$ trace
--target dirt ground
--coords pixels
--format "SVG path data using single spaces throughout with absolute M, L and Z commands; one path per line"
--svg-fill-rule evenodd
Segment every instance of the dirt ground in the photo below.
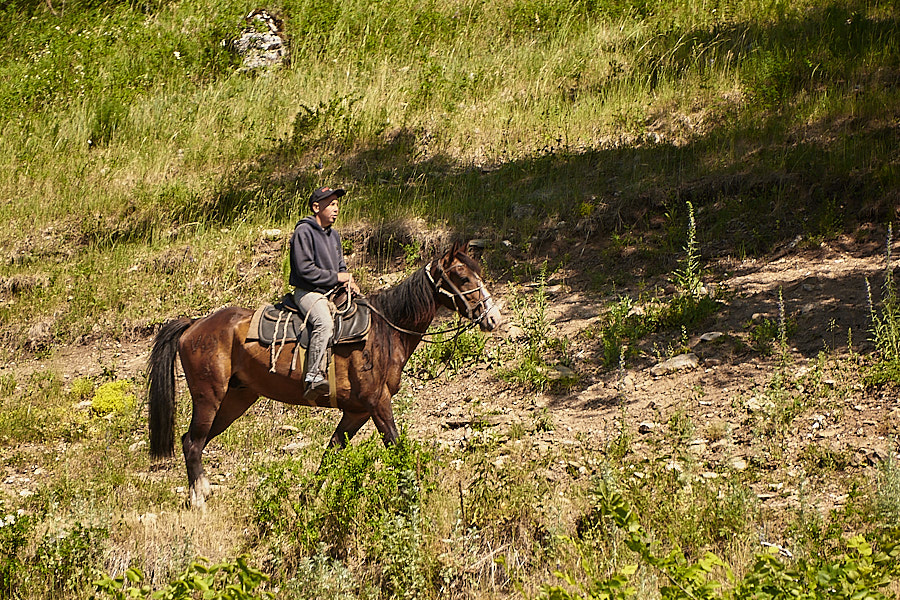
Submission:
M 833 456 L 846 476 L 873 476 L 878 463 L 897 453 L 900 436 L 900 401 L 891 391 L 864 389 L 855 366 L 871 349 L 866 279 L 877 296 L 886 271 L 883 248 L 845 238 L 813 248 L 787 248 L 765 259 L 724 259 L 708 266 L 725 306 L 688 342 L 697 364 L 666 374 L 656 365 L 661 359 L 647 352 L 628 361 L 624 370 L 601 367 L 598 336 L 582 335 L 596 325 L 602 311 L 612 300 L 588 292 L 577 264 L 556 272 L 546 284 L 550 336 L 569 339 L 568 350 L 578 381 L 566 391 L 533 392 L 499 378 L 496 365 L 484 362 L 451 376 L 427 381 L 411 373 L 407 380 L 412 400 L 402 416 L 414 437 L 452 446 L 462 444 L 485 427 L 505 432 L 518 423 L 527 428 L 543 421 L 531 446 L 537 452 L 563 443 L 599 448 L 624 435 L 636 456 L 665 453 L 665 445 L 671 442 L 673 422 L 690 422 L 685 443 L 693 459 L 692 467 L 708 478 L 752 465 L 767 470 L 767 476 L 752 485 L 760 500 L 773 509 L 798 505 L 806 476 L 802 456 Z M 3 368 L 19 372 L 51 366 L 68 379 L 100 373 L 104 365 L 114 364 L 121 377 L 143 372 L 152 339 L 146 337 L 127 344 L 100 342 L 60 350 L 48 361 L 27 360 Z M 774 416 L 766 394 L 777 371 L 785 375 L 790 391 L 803 393 L 803 386 L 817 386 L 818 392 L 786 426 L 776 452 L 764 424 Z M 793 325 L 786 359 L 777 352 L 767 355 L 750 348 L 747 334 L 755 321 L 778 318 L 780 291 L 787 320 Z M 843 490 L 826 485 L 802 494 L 823 512 L 842 505 L 847 497 Z M 505 310 L 509 322 L 488 341 L 486 353 L 500 345 L 508 352 L 521 342 L 512 310 Z M 509 306 L 510 286 L 493 281 L 493 293 Z M 682 468 L 678 454 L 672 453 L 673 468 Z M 528 282 L 519 282 L 518 293 L 528 289 Z M 666 279 L 650 283 L 666 289 Z M 369 435 L 371 423 L 360 434 Z

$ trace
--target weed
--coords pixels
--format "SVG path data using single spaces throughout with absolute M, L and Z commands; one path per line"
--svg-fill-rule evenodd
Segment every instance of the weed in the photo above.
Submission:
M 850 456 L 845 452 L 829 448 L 816 444 L 808 444 L 800 453 L 799 458 L 807 473 L 814 476 L 821 476 L 831 472 L 844 470 L 850 463 Z
M 535 411 L 532 417 L 532 427 L 534 432 L 549 432 L 554 430 L 553 417 L 545 406 L 538 411 Z
M 784 303 L 781 289 L 779 287 L 779 311 L 777 319 L 763 317 L 755 321 L 748 322 L 746 326 L 749 330 L 748 336 L 752 347 L 761 354 L 772 355 L 776 344 L 782 355 L 787 351 L 787 340 L 795 334 L 797 326 L 796 320 L 791 317 L 786 316 L 784 309 Z
M 547 315 L 546 280 L 547 274 L 547 265 L 545 261 L 540 270 L 534 291 L 530 299 L 517 295 L 513 296 L 513 310 L 525 333 L 527 346 L 513 368 L 501 372 L 502 376 L 529 389 L 543 389 L 548 385 L 547 368 L 545 354 L 548 350 L 548 342 L 550 325 Z
M 94 396 L 95 390 L 94 380 L 89 377 L 77 377 L 72 383 L 69 390 L 69 393 L 76 402 L 87 400 Z
M 892 228 L 889 223 L 887 232 L 886 251 L 886 266 L 881 301 L 877 308 L 873 298 L 871 286 L 867 277 L 866 286 L 870 317 L 870 336 L 875 345 L 877 360 L 864 378 L 871 386 L 892 381 L 900 381 L 900 304 L 893 278 L 892 253 Z
M 694 434 L 695 428 L 694 424 L 690 417 L 683 410 L 679 409 L 674 412 L 668 419 L 668 427 L 670 432 L 678 443 L 684 443 L 689 441 Z
M 681 261 L 681 268 L 676 270 L 673 274 L 672 280 L 679 289 L 682 295 L 698 299 L 704 295 L 699 249 L 699 245 L 696 238 L 696 227 L 693 204 L 687 201 L 688 219 L 687 240 L 684 250 L 684 255 Z
M 891 455 L 879 465 L 874 509 L 879 521 L 887 528 L 900 528 L 900 466 L 897 459 Z
M 41 540 L 29 565 L 32 570 L 40 577 L 40 581 L 52 591 L 58 593 L 70 593 L 78 590 L 91 581 L 103 551 L 104 543 L 109 536 L 108 528 L 87 526 L 77 523 L 69 530 L 49 533 Z
M 4 374 L 0 374 L 0 398 L 12 395 L 15 391 L 17 386 L 17 382 L 15 378 L 12 374 L 2 373 Z

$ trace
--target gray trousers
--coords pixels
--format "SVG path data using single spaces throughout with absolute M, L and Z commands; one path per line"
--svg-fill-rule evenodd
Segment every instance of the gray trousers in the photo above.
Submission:
M 321 293 L 304 291 L 298 288 L 294 291 L 293 296 L 296 304 L 308 314 L 307 322 L 310 330 L 309 346 L 307 350 L 307 378 L 319 373 L 327 377 L 326 372 L 327 365 L 323 364 L 327 353 L 327 346 L 334 333 L 334 322 L 327 298 Z

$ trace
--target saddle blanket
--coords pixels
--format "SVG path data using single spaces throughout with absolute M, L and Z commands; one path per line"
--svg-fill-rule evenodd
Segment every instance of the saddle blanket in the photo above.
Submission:
M 265 305 L 259 308 L 252 317 L 246 341 L 254 341 L 264 346 L 268 346 L 276 342 L 280 344 L 298 342 L 304 348 L 308 348 L 309 338 L 309 328 L 304 326 L 306 316 L 301 309 L 294 304 L 292 295 L 287 294 L 281 301 L 273 305 Z M 331 341 L 333 345 L 363 342 L 367 339 L 371 323 L 371 315 L 369 305 L 363 301 L 353 301 L 346 311 L 337 311 L 334 320 L 334 335 Z

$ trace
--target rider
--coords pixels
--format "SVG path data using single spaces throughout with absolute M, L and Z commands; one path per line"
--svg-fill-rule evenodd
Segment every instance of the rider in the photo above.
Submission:
M 308 314 L 307 320 L 311 327 L 307 360 L 304 396 L 328 394 L 328 384 L 324 361 L 327 354 L 326 350 L 334 330 L 333 315 L 325 294 L 341 284 L 355 293 L 360 292 L 343 258 L 340 234 L 332 227 L 339 213 L 339 199 L 346 194 L 345 190 L 320 187 L 312 192 L 308 205 L 312 215 L 300 220 L 295 227 L 290 244 L 290 272 L 289 283 L 296 288 L 293 293 L 296 304 Z

